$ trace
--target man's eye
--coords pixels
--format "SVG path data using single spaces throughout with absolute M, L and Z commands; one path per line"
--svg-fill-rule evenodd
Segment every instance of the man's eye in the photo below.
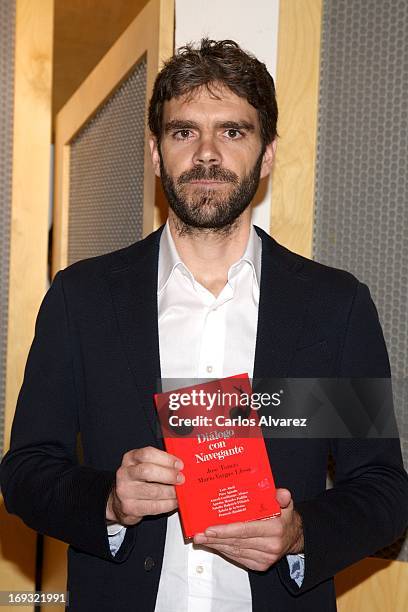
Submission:
M 241 133 L 238 129 L 232 128 L 231 128 L 227 130 L 226 133 L 230 139 L 236 139 L 239 137 L 243 136 L 242 131 Z
M 183 130 L 179 130 L 172 135 L 177 139 L 181 139 L 182 140 L 186 139 L 190 136 L 191 132 L 189 129 L 181 129 Z

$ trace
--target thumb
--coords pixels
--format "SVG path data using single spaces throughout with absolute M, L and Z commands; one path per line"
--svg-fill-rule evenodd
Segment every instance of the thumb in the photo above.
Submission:
M 276 488 L 276 498 L 282 509 L 288 507 L 291 502 L 292 499 L 290 491 L 287 489 L 282 488 L 278 488 L 277 490 Z

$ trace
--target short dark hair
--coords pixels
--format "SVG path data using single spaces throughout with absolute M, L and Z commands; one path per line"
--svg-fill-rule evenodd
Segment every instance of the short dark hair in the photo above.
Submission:
M 156 78 L 148 112 L 148 124 L 153 135 L 160 141 L 162 134 L 163 103 L 177 97 L 191 93 L 197 88 L 205 86 L 213 93 L 212 85 L 219 83 L 229 88 L 232 92 L 248 101 L 258 112 L 263 148 L 274 140 L 277 134 L 277 123 L 278 113 L 274 82 L 265 65 L 251 54 L 245 51 L 233 40 L 213 40 L 204 37 L 196 48 L 192 42 L 180 48 L 166 63 Z

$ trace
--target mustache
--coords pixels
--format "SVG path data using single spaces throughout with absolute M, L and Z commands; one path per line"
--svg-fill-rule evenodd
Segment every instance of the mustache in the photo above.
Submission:
M 213 180 L 238 184 L 239 180 L 238 176 L 233 172 L 227 169 L 220 168 L 216 166 L 212 166 L 207 169 L 201 165 L 181 173 L 177 180 L 177 184 L 181 184 L 188 183 L 195 180 Z

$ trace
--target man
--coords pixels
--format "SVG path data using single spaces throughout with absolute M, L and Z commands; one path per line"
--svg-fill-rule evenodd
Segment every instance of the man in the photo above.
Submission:
M 194 543 L 183 542 L 174 489 L 186 479 L 179 459 L 165 452 L 158 433 L 153 398 L 158 378 L 218 378 L 248 371 L 249 377 L 390 377 L 388 358 L 376 310 L 366 286 L 344 271 L 331 269 L 289 252 L 251 222 L 249 205 L 261 178 L 269 174 L 275 150 L 277 112 L 273 82 L 264 65 L 241 50 L 234 42 L 202 40 L 199 48 L 184 47 L 168 62 L 156 80 L 149 111 L 152 161 L 170 205 L 168 223 L 145 239 L 114 253 L 77 263 L 57 275 L 41 307 L 13 427 L 11 448 L 3 460 L 1 480 L 7 508 L 35 529 L 68 542 L 68 586 L 71 610 L 220 611 L 224 612 L 336 610 L 333 574 L 397 539 L 407 524 L 408 484 L 397 439 L 266 439 L 266 446 L 277 484 L 280 518 L 221 526 L 194 537 Z M 328 453 L 336 462 L 335 487 L 325 489 Z M 78 464 L 75 444 L 80 431 L 84 464 Z

